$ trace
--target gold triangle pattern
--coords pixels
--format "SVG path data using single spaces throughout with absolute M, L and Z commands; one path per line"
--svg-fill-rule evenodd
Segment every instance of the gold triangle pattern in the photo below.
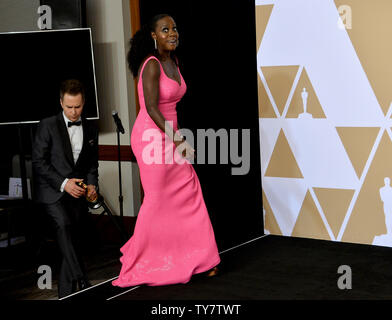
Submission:
M 321 207 L 330 227 L 336 239 L 337 238 L 344 219 L 351 201 L 354 194 L 355 190 L 345 189 L 318 188 L 317 188 L 313 188 L 315 195 L 316 195 Z
M 293 85 L 294 81 L 299 69 L 299 66 L 269 66 L 267 67 L 261 67 L 262 72 L 278 109 L 281 116 L 283 112 L 289 95 Z
M 377 98 L 383 112 L 386 115 L 392 100 L 392 93 L 390 85 L 392 81 L 392 50 L 390 13 L 392 12 L 392 2 L 389 0 L 373 0 L 369 1 L 347 0 L 334 0 L 337 8 L 343 5 L 351 7 L 352 13 L 352 28 L 346 30 L 349 36 Z
M 303 178 L 301 171 L 293 154 L 283 130 L 280 131 L 280 132 L 269 162 L 265 175 L 271 177 L 297 178 Z
M 259 113 L 259 117 L 262 118 L 277 118 L 276 114 L 274 110 L 270 100 L 265 89 L 264 85 L 263 85 L 259 75 L 258 76 L 258 93 Z
M 337 127 L 336 129 L 338 133 L 349 158 L 353 166 L 358 178 L 360 178 L 376 139 L 380 129 L 379 127 Z
M 257 50 L 259 50 L 268 22 L 272 12 L 273 6 L 274 5 L 258 5 L 260 6 L 256 6 L 256 32 L 257 46 Z
M 299 214 L 292 232 L 292 236 L 299 237 L 314 238 L 316 239 L 331 240 L 331 239 L 315 204 L 311 195 L 308 190 L 304 200 Z
M 371 165 L 367 174 L 348 222 L 343 235 L 342 241 L 359 243 L 372 244 L 375 237 L 386 233 L 385 216 L 383 204 L 380 194 L 380 190 L 385 184 L 385 178 L 392 180 L 392 142 L 385 130 Z
M 304 67 L 302 72 L 292 99 L 287 113 L 286 118 L 300 118 L 305 113 L 314 118 L 326 118 L 321 105 L 311 82 Z
M 262 191 L 263 205 L 263 207 L 265 211 L 265 217 L 264 221 L 265 221 L 264 229 L 269 230 L 267 231 L 271 234 L 278 235 L 282 235 L 282 233 L 278 224 L 275 217 L 271 207 L 265 195 L 264 191 Z

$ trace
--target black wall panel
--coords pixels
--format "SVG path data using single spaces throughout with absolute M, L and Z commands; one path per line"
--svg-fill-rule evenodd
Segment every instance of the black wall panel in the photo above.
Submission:
M 245 175 L 231 175 L 231 168 L 236 166 L 232 163 L 226 164 L 194 164 L 202 187 L 204 197 L 214 229 L 219 249 L 223 250 L 260 236 L 264 234 L 263 221 L 258 108 L 256 45 L 255 12 L 255 1 L 243 0 L 210 1 L 200 0 L 170 0 L 166 1 L 148 0 L 140 0 L 141 24 L 146 23 L 154 14 L 165 13 L 172 15 L 176 22 L 180 36 L 180 43 L 178 51 L 182 73 L 188 86 L 188 91 L 177 108 L 180 127 L 192 129 L 196 137 L 197 129 L 238 129 L 241 138 L 241 129 L 250 129 L 250 171 Z

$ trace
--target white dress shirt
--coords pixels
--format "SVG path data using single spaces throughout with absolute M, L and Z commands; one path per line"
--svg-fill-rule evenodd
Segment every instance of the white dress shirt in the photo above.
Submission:
M 69 127 L 68 126 L 68 122 L 72 122 L 65 115 L 63 111 L 63 113 L 64 120 L 67 128 L 68 133 L 72 149 L 73 157 L 75 165 L 76 164 L 83 146 L 83 131 L 82 124 L 79 126 L 73 125 L 75 126 Z M 64 192 L 64 188 L 69 179 L 67 177 L 62 184 L 60 190 L 62 192 Z M 80 117 L 77 121 L 81 121 Z

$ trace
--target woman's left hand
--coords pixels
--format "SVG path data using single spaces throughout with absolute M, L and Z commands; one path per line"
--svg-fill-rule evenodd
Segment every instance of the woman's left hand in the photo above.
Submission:
M 182 156 L 188 160 L 196 158 L 195 151 L 195 150 L 190 144 L 185 141 L 184 140 L 185 148 L 182 153 Z
M 180 146 L 180 150 L 177 150 L 181 152 L 182 157 L 188 159 L 188 160 L 193 159 L 196 157 L 195 153 L 195 149 L 187 142 L 185 140 L 181 141 L 175 142 L 176 148 L 179 148 Z

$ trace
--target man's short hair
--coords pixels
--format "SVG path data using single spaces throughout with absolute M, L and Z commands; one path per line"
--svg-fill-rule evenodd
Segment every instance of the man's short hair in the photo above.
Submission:
M 82 82 L 76 79 L 69 79 L 62 82 L 60 88 L 60 98 L 63 102 L 64 95 L 67 94 L 74 96 L 81 94 L 82 96 L 83 101 L 85 101 L 85 91 L 84 86 Z

